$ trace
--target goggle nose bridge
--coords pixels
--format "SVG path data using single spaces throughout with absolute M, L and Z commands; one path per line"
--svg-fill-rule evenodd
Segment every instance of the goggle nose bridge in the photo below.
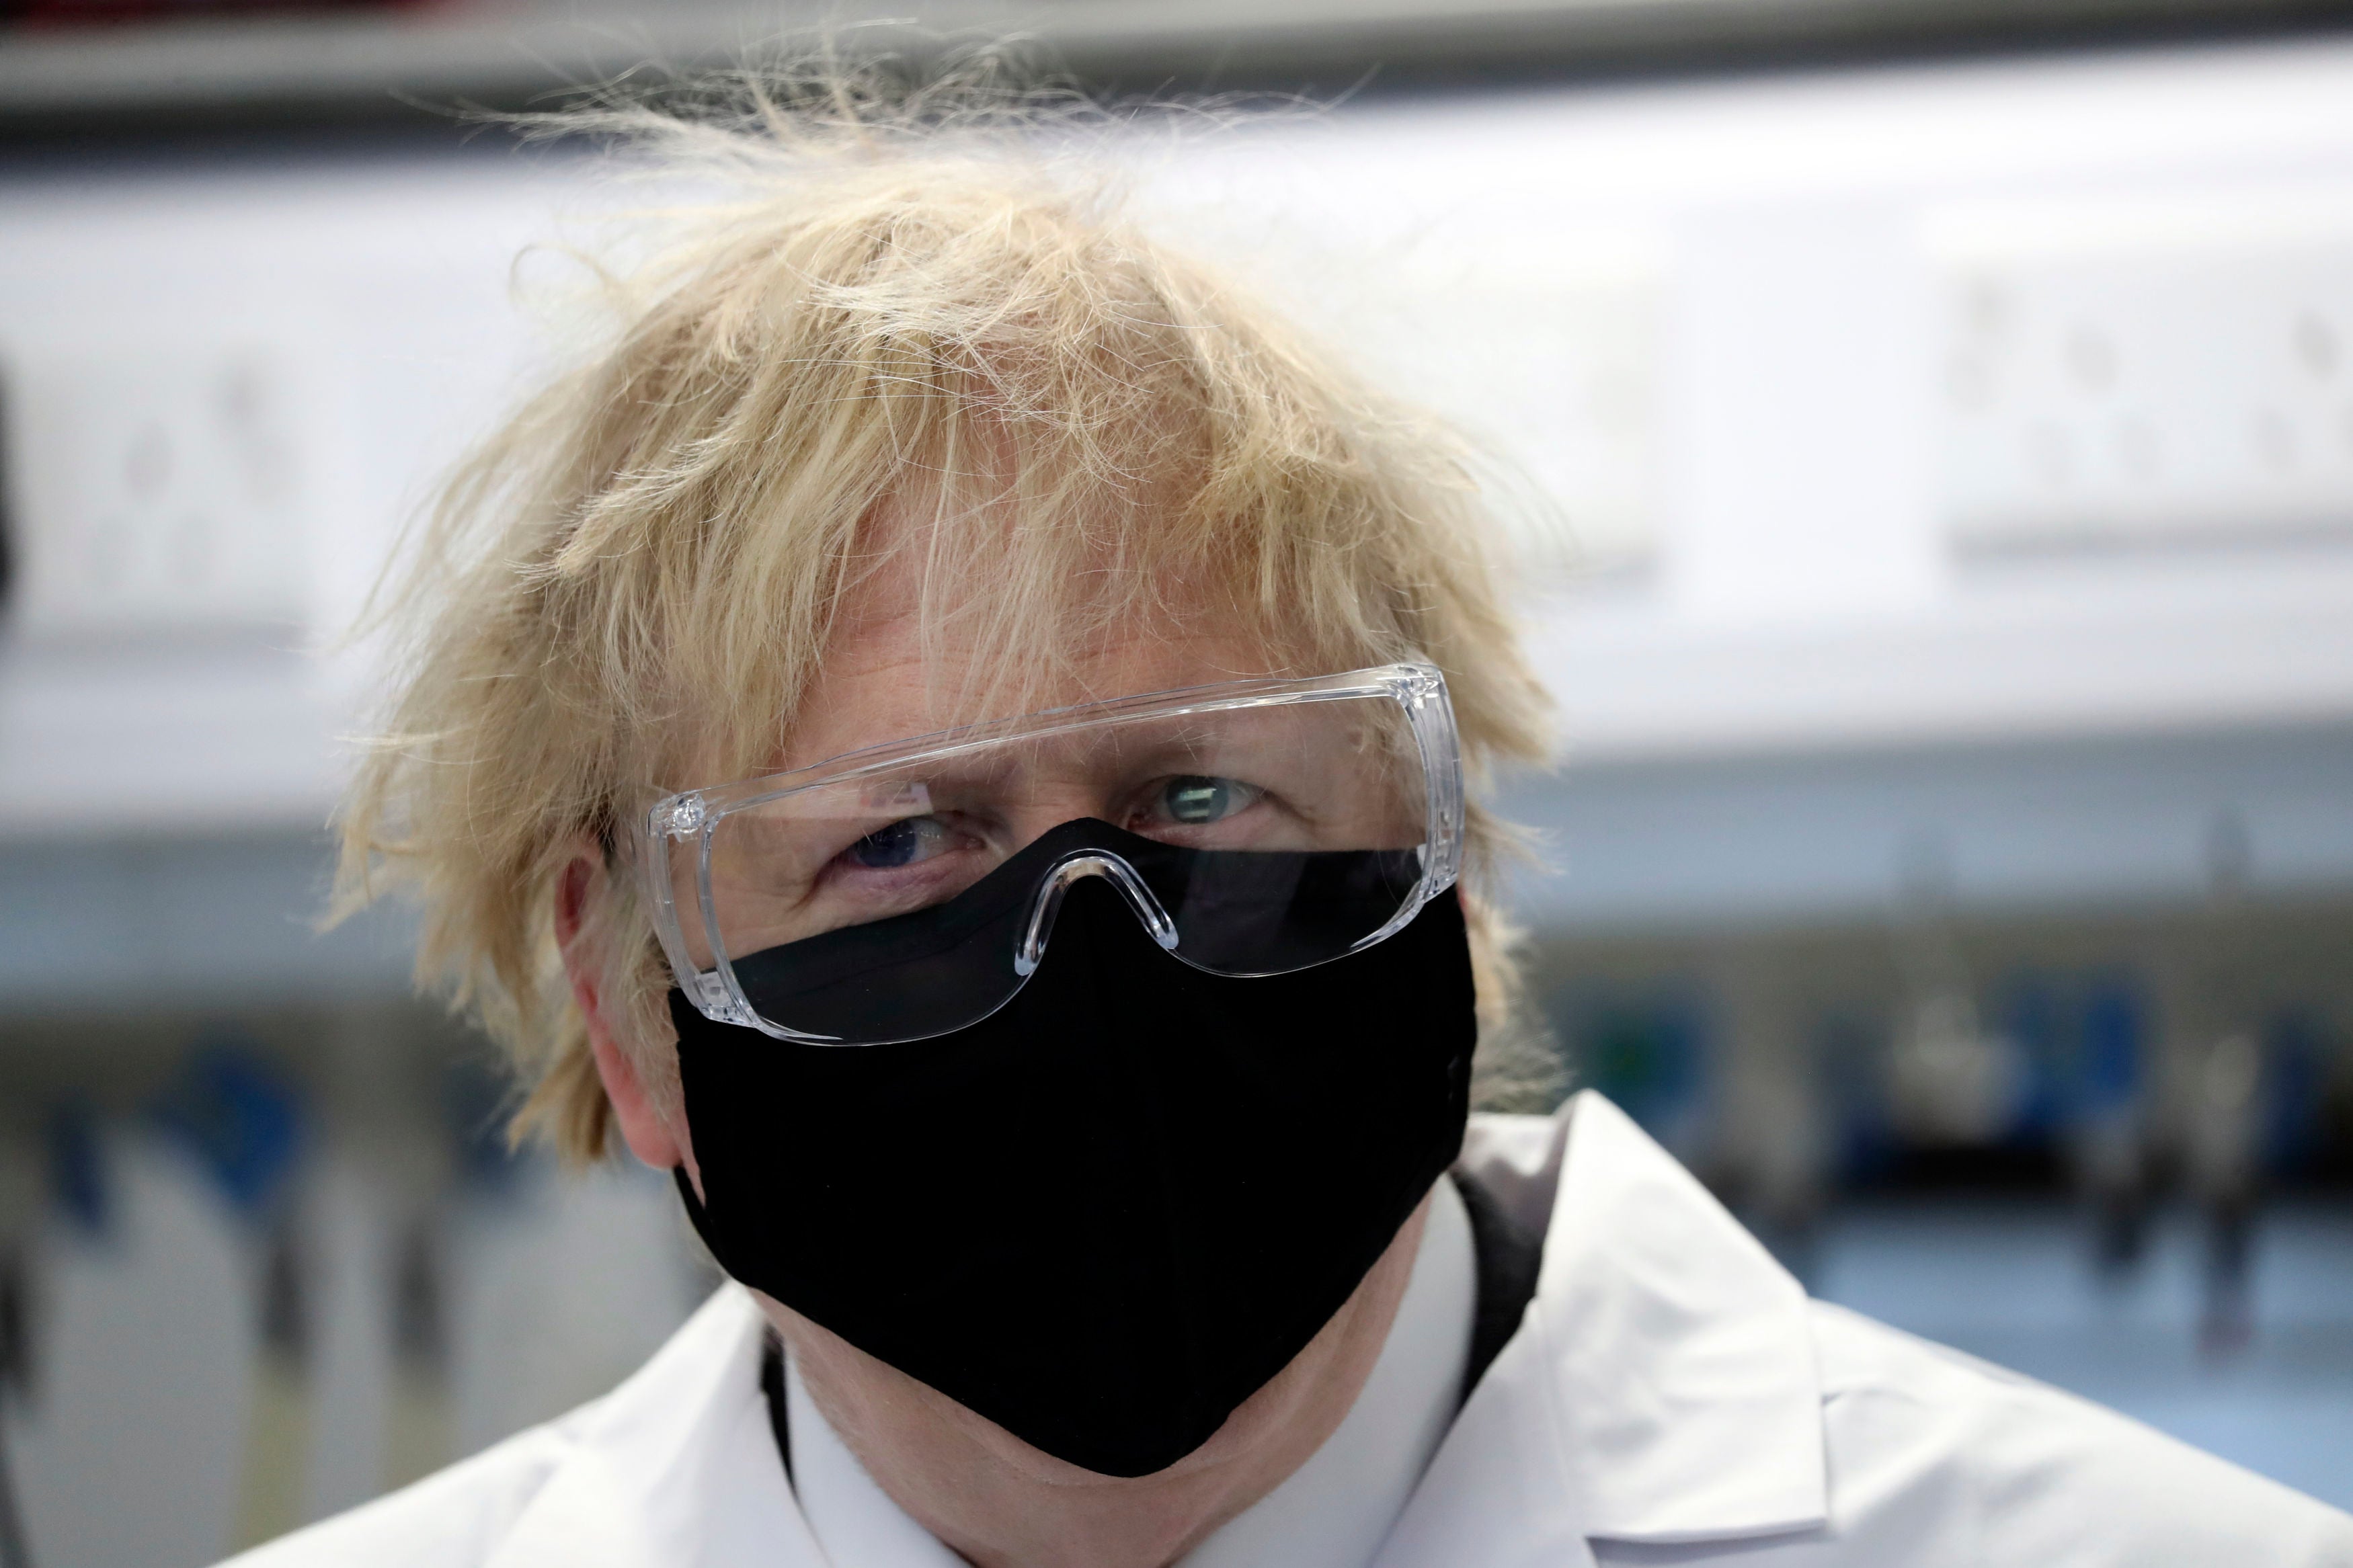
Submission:
M 1103 877 L 1117 887 L 1149 933 L 1164 951 L 1175 951 L 1179 939 L 1176 925 L 1142 878 L 1122 856 L 1104 850 L 1082 848 L 1054 863 L 1040 880 L 1012 962 L 1016 974 L 1026 979 L 1038 969 L 1064 896 L 1072 885 L 1088 877 Z

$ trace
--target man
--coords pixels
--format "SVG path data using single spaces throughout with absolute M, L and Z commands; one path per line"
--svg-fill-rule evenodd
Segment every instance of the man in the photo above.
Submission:
M 1139 226 L 1016 118 L 950 133 L 952 89 L 904 110 L 855 85 L 727 127 L 623 116 L 651 145 L 723 178 L 731 196 L 670 225 L 652 261 L 612 275 L 607 344 L 522 410 L 453 484 L 410 602 L 427 610 L 395 717 L 346 816 L 349 886 L 407 879 L 425 899 L 425 954 L 512 1048 L 528 1094 L 520 1122 L 585 1160 L 619 1141 L 677 1181 L 681 1206 L 733 1282 L 614 1394 L 391 1498 L 263 1550 L 251 1563 L 679 1564 L 1490 1568 L 1596 1563 L 2353 1564 L 2353 1521 L 2071 1399 L 1817 1304 L 1609 1102 L 1588 1093 L 1550 1119 L 1472 1116 L 1474 1047 L 1509 994 L 1482 882 L 1495 833 L 1464 792 L 1493 760 L 1538 754 L 1540 700 L 1498 605 L 1476 500 L 1441 433 L 1347 375 Z

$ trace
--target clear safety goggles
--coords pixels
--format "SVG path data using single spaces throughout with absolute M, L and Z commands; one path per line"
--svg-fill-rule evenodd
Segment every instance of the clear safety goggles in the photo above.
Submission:
M 1164 950 L 1203 971 L 1237 977 L 1283 973 L 1327 962 L 1381 942 L 1457 878 L 1464 816 L 1458 740 L 1442 676 L 1428 664 L 1399 664 L 1307 679 L 1254 679 L 1103 701 L 970 726 L 853 752 L 795 771 L 662 797 L 639 821 L 642 868 L 659 939 L 684 994 L 705 1016 L 791 1040 L 851 1046 L 924 1039 L 974 1024 L 1010 1001 L 1042 961 L 1063 892 L 1079 878 L 1106 878 Z

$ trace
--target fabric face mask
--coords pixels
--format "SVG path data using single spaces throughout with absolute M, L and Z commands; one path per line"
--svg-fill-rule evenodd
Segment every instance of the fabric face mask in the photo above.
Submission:
M 811 997 L 839 999 L 847 984 L 889 1008 L 889 981 L 944 995 L 1007 940 L 1031 942 L 1035 971 L 993 1013 L 930 1037 L 845 1048 L 708 1017 L 679 990 L 670 994 L 684 1098 L 703 1194 L 678 1177 L 691 1217 L 726 1272 L 1054 1456 L 1099 1473 L 1133 1478 L 1165 1468 L 1198 1447 L 1303 1349 L 1346 1300 L 1461 1148 L 1476 1027 L 1464 916 L 1451 886 L 1430 895 L 1377 943 L 1287 973 L 1238 976 L 1192 963 L 1155 923 L 1153 889 L 1210 875 L 1183 852 L 1096 820 L 1056 827 L 944 905 L 802 943 Z M 1278 943 L 1351 919 L 1349 899 L 1388 899 L 1377 865 L 1300 856 L 1293 879 L 1331 894 L 1257 940 Z

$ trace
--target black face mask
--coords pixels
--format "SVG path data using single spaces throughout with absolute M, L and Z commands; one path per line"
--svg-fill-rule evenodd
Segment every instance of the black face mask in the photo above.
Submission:
M 1160 950 L 1108 880 L 1090 877 L 1069 888 L 1039 971 L 1008 1004 L 979 1023 L 933 1039 L 876 1047 L 810 1046 L 709 1020 L 672 992 L 684 1100 L 705 1199 L 679 1176 L 690 1216 L 726 1272 L 1058 1458 L 1101 1473 L 1132 1478 L 1162 1469 L 1195 1449 L 1302 1350 L 1346 1300 L 1461 1148 L 1476 1023 L 1464 918 L 1451 889 L 1377 947 L 1285 975 L 1240 979 L 1207 973 Z M 1025 904 L 1037 882 L 1018 857 L 953 902 Z M 1118 849 L 1134 837 L 1088 822 L 1056 830 Z

